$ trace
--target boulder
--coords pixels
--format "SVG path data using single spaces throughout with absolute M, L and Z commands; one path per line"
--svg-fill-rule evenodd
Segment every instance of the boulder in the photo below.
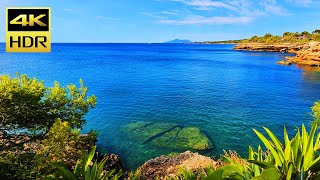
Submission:
M 178 172 L 182 169 L 188 170 L 189 171 L 193 171 L 202 170 L 206 168 L 211 167 L 215 168 L 218 164 L 217 162 L 210 158 L 205 156 L 200 155 L 197 153 L 193 153 L 189 151 L 180 154 L 174 157 L 170 156 L 161 156 L 157 158 L 149 160 L 150 161 L 145 162 L 142 166 L 137 169 L 140 173 L 141 178 L 146 179 L 163 179 L 166 177 L 176 178 Z

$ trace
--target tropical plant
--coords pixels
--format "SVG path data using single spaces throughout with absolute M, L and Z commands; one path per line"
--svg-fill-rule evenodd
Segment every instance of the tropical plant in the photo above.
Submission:
M 259 160 L 248 159 L 250 160 L 248 161 L 257 165 L 262 168 L 276 168 L 282 175 L 282 176 L 289 180 L 292 179 L 302 179 L 300 180 L 320 178 L 319 174 L 320 170 L 320 157 L 318 151 L 320 139 L 320 133 L 317 132 L 319 125 L 319 121 L 317 118 L 313 123 L 309 134 L 306 129 L 306 128 L 302 123 L 302 130 L 299 129 L 294 138 L 293 137 L 290 141 L 285 127 L 284 130 L 284 145 L 279 140 L 268 128 L 264 128 L 270 138 L 269 140 L 260 132 L 254 129 L 254 131 L 266 147 L 270 151 L 270 155 L 274 159 L 267 162 Z
M 115 180 L 119 179 L 122 175 L 122 171 L 116 172 L 116 168 L 108 171 L 104 170 L 104 166 L 108 159 L 106 158 L 102 159 L 100 162 L 96 161 L 93 164 L 92 160 L 95 154 L 96 150 L 96 145 L 89 153 L 84 156 L 82 160 L 78 160 L 78 161 L 73 171 L 71 171 L 67 168 L 63 166 L 56 163 L 51 164 L 58 169 L 54 178 L 62 178 L 68 180 Z

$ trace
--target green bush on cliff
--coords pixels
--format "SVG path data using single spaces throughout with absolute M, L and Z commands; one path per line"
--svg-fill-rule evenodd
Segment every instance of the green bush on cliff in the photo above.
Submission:
M 259 37 L 258 36 L 254 36 L 250 38 L 242 40 L 236 43 L 242 42 L 240 43 L 264 43 L 268 44 L 279 43 L 304 43 L 312 41 L 320 41 L 320 35 L 319 30 L 316 30 L 311 33 L 304 31 L 300 33 L 298 32 L 285 32 L 280 36 L 276 36 L 269 33 L 267 33 L 263 36 Z
M 80 87 L 78 88 L 74 84 L 69 85 L 65 88 L 61 87 L 58 82 L 54 82 L 54 86 L 50 87 L 45 87 L 44 82 L 40 81 L 35 78 L 31 79 L 24 75 L 19 75 L 14 78 L 10 78 L 7 74 L 0 77 L 0 131 L 4 132 L 4 131 L 21 129 L 32 130 L 48 130 L 57 118 L 68 122 L 70 126 L 80 128 L 85 123 L 84 116 L 96 103 L 96 99 L 93 95 L 89 97 L 87 95 L 88 88 L 84 86 L 82 80 L 80 80 Z
M 35 78 L 31 79 L 25 75 L 18 75 L 14 79 L 7 75 L 0 75 L 0 166 L 5 168 L 0 168 L 0 179 L 29 179 L 32 177 L 40 176 L 44 173 L 51 172 L 47 162 L 63 162 L 67 163 L 67 159 L 72 157 L 77 158 L 82 150 L 89 148 L 83 144 L 83 140 L 88 140 L 92 137 L 85 139 L 79 137 L 79 131 L 74 128 L 81 128 L 85 121 L 84 117 L 90 109 L 94 107 L 96 103 L 96 96 L 87 96 L 88 88 L 84 86 L 81 79 L 79 88 L 72 84 L 65 88 L 61 87 L 58 82 L 54 82 L 54 86 L 50 87 L 46 87 L 43 81 L 40 81 Z M 93 145 L 89 143 L 89 146 Z

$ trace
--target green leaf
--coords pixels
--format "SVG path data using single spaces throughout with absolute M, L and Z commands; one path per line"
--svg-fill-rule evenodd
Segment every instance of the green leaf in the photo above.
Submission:
M 264 144 L 269 151 L 270 149 L 270 151 L 272 155 L 275 159 L 276 162 L 278 166 L 282 166 L 282 163 L 279 157 L 279 154 L 277 152 L 270 143 L 265 137 L 264 135 L 263 135 L 258 131 L 254 129 L 253 129 L 254 131 L 260 139 Z
M 282 157 L 283 159 L 283 153 L 284 155 L 283 148 L 283 147 L 281 143 L 278 139 L 268 128 L 264 127 L 263 127 L 273 142 L 273 144 L 274 144 L 276 148 L 280 153 L 278 153 L 280 157 L 281 155 Z
M 83 169 L 85 173 L 89 167 L 89 165 L 91 162 L 95 154 L 96 150 L 96 146 L 93 147 L 93 148 L 86 157 L 86 159 L 84 164 L 84 168 Z
M 269 168 L 271 169 L 267 169 L 263 171 L 261 175 L 253 178 L 250 180 L 279 180 L 281 176 L 281 175 L 276 168 Z
M 251 146 L 249 146 L 248 159 L 250 160 L 254 160 L 254 152 Z
M 286 180 L 291 180 L 293 169 L 294 168 L 292 163 L 289 163 L 289 166 L 288 171 L 286 175 Z
M 288 146 L 290 142 L 286 128 L 285 126 L 284 129 L 284 134 L 285 146 Z
M 77 177 L 68 169 L 63 166 L 60 165 L 56 163 L 52 163 L 51 165 L 52 165 L 58 169 L 58 173 L 65 179 L 70 180 L 77 180 Z
M 248 162 L 255 164 L 264 169 L 267 169 L 274 168 L 276 167 L 272 164 L 267 162 L 263 162 L 255 160 L 248 160 Z
M 223 175 L 223 170 L 221 169 L 219 169 L 215 171 L 214 172 L 209 174 L 206 178 L 203 179 L 205 180 L 223 180 L 222 173 Z

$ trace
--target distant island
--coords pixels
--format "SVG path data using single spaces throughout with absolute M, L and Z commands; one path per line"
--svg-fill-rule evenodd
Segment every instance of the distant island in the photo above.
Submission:
M 169 41 L 163 43 L 190 43 L 193 41 L 187 40 L 176 39 Z

